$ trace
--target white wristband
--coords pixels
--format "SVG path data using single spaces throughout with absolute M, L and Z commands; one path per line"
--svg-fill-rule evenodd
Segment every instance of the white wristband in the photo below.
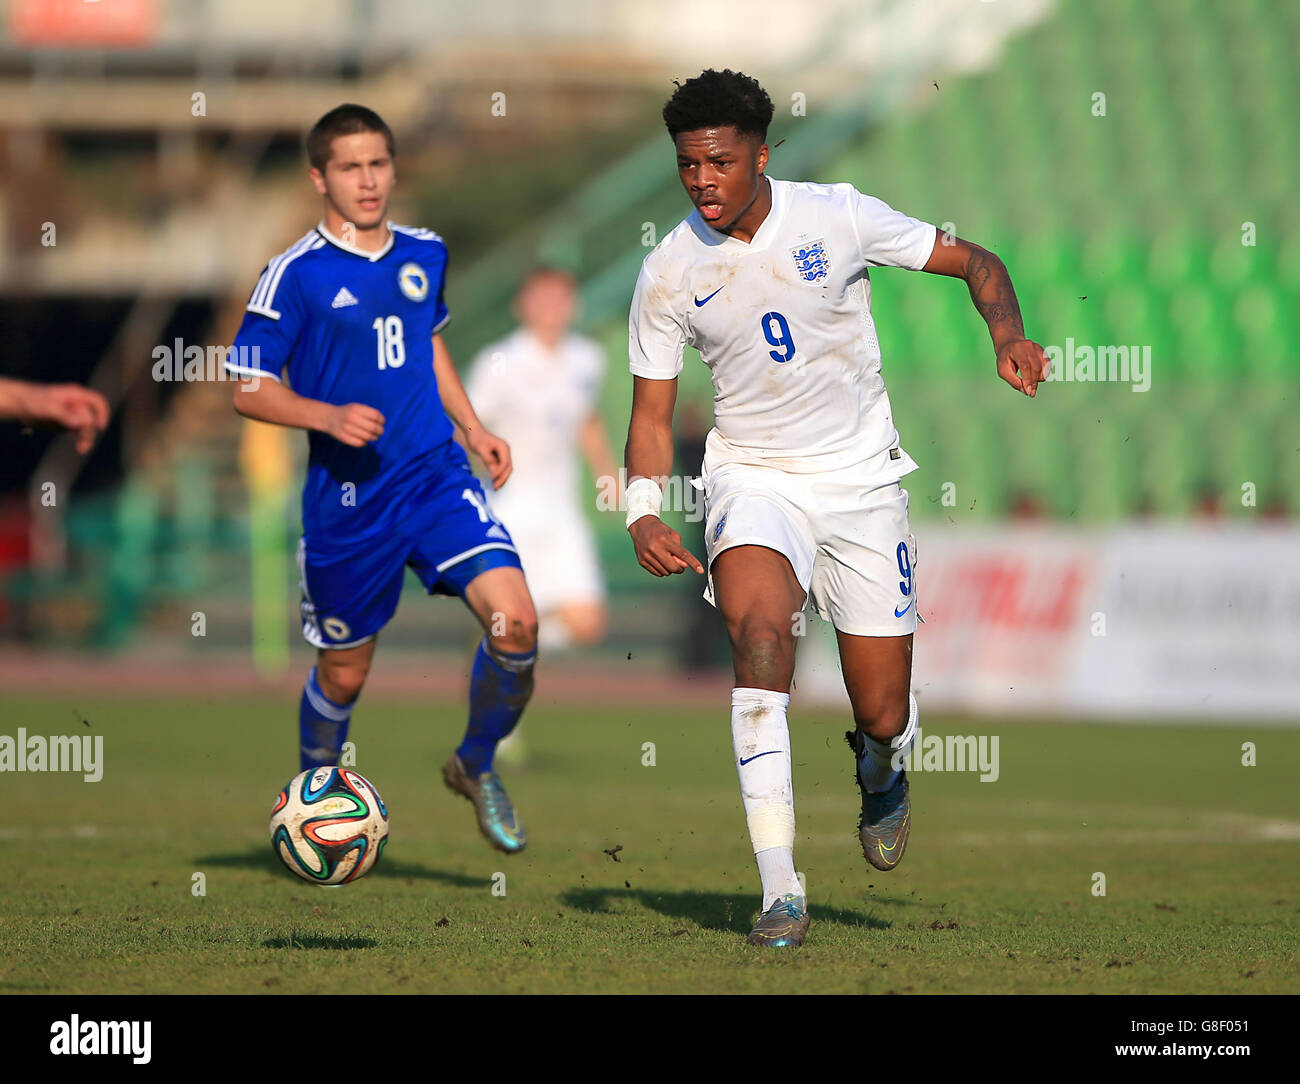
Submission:
M 626 491 L 626 503 L 627 509 L 626 526 L 630 527 L 635 521 L 646 516 L 658 516 L 662 505 L 663 494 L 658 484 L 650 478 L 640 477 L 628 484 Z

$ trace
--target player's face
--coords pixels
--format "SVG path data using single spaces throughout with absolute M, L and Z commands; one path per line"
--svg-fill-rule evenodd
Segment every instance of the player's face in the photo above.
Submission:
M 363 132 L 336 137 L 331 144 L 331 156 L 323 172 L 313 168 L 310 173 L 317 190 L 326 200 L 327 212 L 331 211 L 345 223 L 353 223 L 358 230 L 375 229 L 384 221 L 390 196 L 395 180 L 395 169 L 384 135 L 378 132 Z
M 732 126 L 718 128 L 708 128 L 679 133 L 675 141 L 679 176 L 686 191 L 704 219 L 711 227 L 727 233 L 752 205 L 759 194 L 769 149 L 754 136 L 742 134 Z
M 567 277 L 553 273 L 534 276 L 525 286 L 518 297 L 517 312 L 522 323 L 545 341 L 556 341 L 566 332 L 575 315 L 576 301 L 574 287 Z

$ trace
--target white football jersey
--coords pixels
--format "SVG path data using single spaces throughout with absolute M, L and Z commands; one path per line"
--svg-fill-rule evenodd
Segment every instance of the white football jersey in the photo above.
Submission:
M 671 380 L 681 372 L 685 342 L 697 348 L 712 374 L 716 427 L 709 439 L 711 450 L 728 458 L 755 459 L 791 472 L 808 473 L 861 465 L 864 479 L 881 484 L 897 480 L 917 466 L 900 446 L 881 372 L 881 357 L 871 313 L 868 268 L 891 265 L 919 271 L 932 255 L 937 228 L 905 215 L 847 185 L 771 181 L 772 208 L 749 244 L 712 229 L 696 210 L 646 257 L 637 283 L 629 320 L 630 370 L 635 376 Z
M 523 328 L 484 349 L 475 359 L 465 380 L 466 394 L 484 426 L 510 444 L 513 473 L 501 490 L 491 493 L 493 508 L 507 524 L 545 518 L 561 509 L 572 511 L 584 507 L 579 490 L 581 474 L 578 441 L 582 425 L 596 409 L 604 377 L 605 356 L 594 340 L 575 334 L 566 335 L 552 354 L 531 334 Z

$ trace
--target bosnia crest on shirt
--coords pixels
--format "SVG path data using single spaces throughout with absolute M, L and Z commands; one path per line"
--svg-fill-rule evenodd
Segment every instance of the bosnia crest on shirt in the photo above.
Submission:
M 810 282 L 816 282 L 829 275 L 829 258 L 823 238 L 795 247 L 790 250 L 797 270 L 803 279 Z
M 402 265 L 398 273 L 399 285 L 402 292 L 410 300 L 418 302 L 423 300 L 427 296 L 429 284 L 427 275 L 421 266 L 414 262 L 407 262 Z

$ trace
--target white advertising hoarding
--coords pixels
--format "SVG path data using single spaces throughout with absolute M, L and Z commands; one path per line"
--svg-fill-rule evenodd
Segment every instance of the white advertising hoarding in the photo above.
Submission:
M 1132 525 L 1098 530 L 1010 525 L 977 528 L 918 527 L 917 600 L 924 622 L 915 639 L 913 686 L 919 701 L 933 709 L 980 713 L 1023 713 L 1167 720 L 1210 718 L 1234 723 L 1266 719 L 1300 723 L 1300 530 L 1290 525 Z M 811 617 L 796 673 L 796 697 L 847 706 L 829 625 Z

